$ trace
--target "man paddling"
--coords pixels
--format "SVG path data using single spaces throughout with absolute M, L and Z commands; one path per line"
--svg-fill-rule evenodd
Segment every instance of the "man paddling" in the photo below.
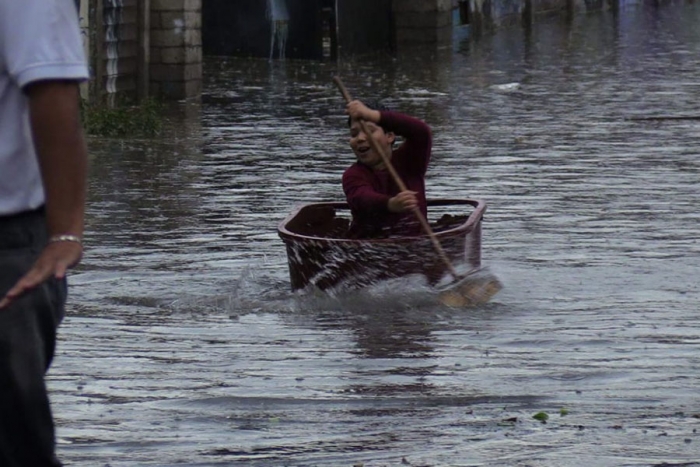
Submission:
M 369 107 L 356 99 L 347 104 L 346 110 L 350 131 L 350 145 L 358 160 L 344 172 L 342 179 L 343 189 L 352 214 L 349 236 L 353 238 L 371 238 L 393 236 L 420 235 L 421 225 L 412 211 L 416 206 L 427 217 L 427 206 L 425 192 L 425 176 L 431 155 L 432 135 L 429 126 L 420 120 L 398 112 L 391 111 L 381 106 Z M 407 189 L 402 192 L 394 181 L 380 154 L 373 149 L 368 136 L 363 132 L 360 124 L 361 120 L 365 122 L 368 131 L 388 156 Z M 402 137 L 404 141 L 398 148 L 392 149 L 397 136 Z

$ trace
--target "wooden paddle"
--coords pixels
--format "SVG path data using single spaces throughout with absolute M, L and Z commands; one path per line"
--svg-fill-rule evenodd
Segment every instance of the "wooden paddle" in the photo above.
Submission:
M 454 279 L 454 281 L 441 289 L 440 298 L 443 303 L 450 306 L 463 306 L 484 303 L 502 288 L 500 282 L 493 276 L 486 277 L 481 274 L 477 276 L 470 274 L 464 277 L 458 273 L 447 256 L 440 242 L 419 207 L 415 206 L 412 210 L 425 232 L 429 237 L 437 253 Z M 363 120 L 359 120 L 359 124 L 362 131 L 367 137 L 372 149 L 379 154 L 393 179 L 401 192 L 408 190 L 400 176 L 396 171 L 389 157 L 381 146 L 376 141 Z M 340 78 L 336 75 L 333 80 L 348 104 L 352 99 Z

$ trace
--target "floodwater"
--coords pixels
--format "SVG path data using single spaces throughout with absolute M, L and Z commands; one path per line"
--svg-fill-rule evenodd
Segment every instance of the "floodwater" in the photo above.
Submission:
M 698 207 L 700 120 L 639 120 L 634 118 L 700 115 L 700 3 L 671 2 L 658 7 L 638 6 L 564 19 L 540 17 L 532 30 L 506 29 L 477 40 L 457 40 L 453 50 L 335 63 L 221 59 L 207 59 L 205 91 L 201 103 L 180 107 L 163 137 L 153 140 L 90 140 L 92 162 L 86 258 L 73 274 L 69 313 L 61 329 L 58 354 L 49 378 L 61 457 L 68 466 L 424 466 L 700 466 L 700 349 Z M 434 154 L 427 180 L 429 196 L 485 199 L 489 206 L 484 225 L 483 260 L 506 286 L 487 306 L 468 310 L 444 308 L 419 278 L 394 281 L 351 294 L 330 295 L 290 293 L 284 247 L 276 232 L 277 223 L 298 203 L 341 199 L 340 173 L 351 162 L 341 98 L 330 79 L 338 71 L 355 97 L 383 97 L 396 109 L 424 118 L 434 130 Z M 533 417 L 542 411 L 550 416 L 545 424 Z

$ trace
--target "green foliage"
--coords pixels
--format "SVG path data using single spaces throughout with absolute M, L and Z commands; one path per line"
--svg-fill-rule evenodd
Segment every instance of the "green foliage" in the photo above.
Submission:
M 85 101 L 81 101 L 81 115 L 83 126 L 87 134 L 96 136 L 115 137 L 149 137 L 158 135 L 162 128 L 163 119 L 162 112 L 162 104 L 152 99 L 146 99 L 138 105 L 119 105 L 112 107 L 101 105 L 90 104 Z
M 549 415 L 545 412 L 539 412 L 534 415 L 533 414 L 533 418 L 542 422 L 543 423 L 547 423 L 545 422 L 549 419 Z

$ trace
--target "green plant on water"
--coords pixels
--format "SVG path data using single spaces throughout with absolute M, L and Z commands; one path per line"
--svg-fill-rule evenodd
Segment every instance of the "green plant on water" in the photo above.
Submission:
M 149 98 L 136 105 L 121 104 L 112 107 L 98 104 L 93 104 L 81 99 L 81 118 L 85 132 L 90 135 L 110 137 L 148 137 L 158 135 L 162 128 L 163 119 L 162 106 L 158 101 Z
M 565 408 L 561 408 L 560 411 L 560 416 L 565 416 L 569 414 L 569 410 Z
M 547 423 L 545 422 L 549 419 L 549 415 L 545 412 L 539 412 L 534 415 L 533 414 L 533 418 L 542 422 L 543 423 Z

